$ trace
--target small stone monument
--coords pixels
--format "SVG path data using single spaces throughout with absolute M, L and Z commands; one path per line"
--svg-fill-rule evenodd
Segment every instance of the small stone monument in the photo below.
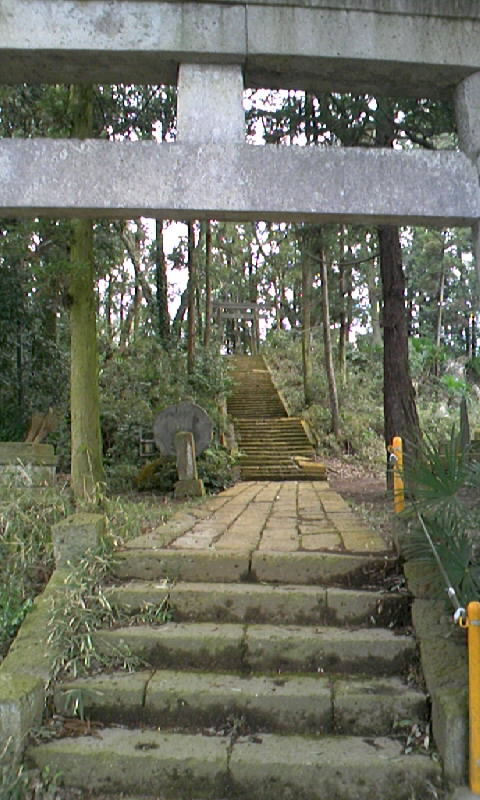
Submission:
M 57 412 L 50 408 L 47 413 L 41 413 L 35 412 L 32 417 L 25 442 L 0 442 L 0 487 L 5 487 L 9 489 L 19 489 L 28 488 L 39 489 L 55 485 L 56 468 L 57 460 L 52 445 L 41 443 L 44 438 L 58 427 L 59 418 Z
M 155 444 L 163 455 L 175 455 L 176 459 L 178 478 L 175 488 L 175 497 L 190 497 L 203 496 L 205 492 L 202 480 L 198 478 L 196 455 L 202 453 L 211 441 L 213 428 L 213 423 L 204 409 L 192 402 L 184 401 L 163 409 L 155 418 L 153 427 Z
M 22 487 L 41 488 L 55 485 L 56 464 L 57 460 L 55 455 L 53 446 L 34 442 L 0 442 L 0 485 L 18 488 Z

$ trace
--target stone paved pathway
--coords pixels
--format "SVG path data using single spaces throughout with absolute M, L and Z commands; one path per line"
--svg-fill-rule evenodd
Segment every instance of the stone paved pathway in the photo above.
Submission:
M 244 482 L 177 515 L 161 527 L 130 541 L 118 552 L 114 567 L 115 584 L 105 588 L 110 602 L 131 624 L 96 631 L 92 636 L 96 651 L 107 657 L 125 652 L 138 658 L 141 666 L 133 675 L 110 670 L 55 687 L 56 713 L 65 714 L 70 697 L 81 697 L 85 717 L 101 725 L 94 736 L 65 737 L 29 748 L 29 758 L 40 768 L 47 766 L 87 798 L 168 798 L 175 800 L 354 800 L 427 798 L 441 782 L 440 766 L 423 753 L 406 753 L 396 727 L 399 720 L 421 721 L 426 714 L 426 697 L 407 680 L 416 659 L 416 642 L 410 634 L 407 596 L 383 585 L 388 571 L 396 568 L 396 557 L 325 482 Z M 166 600 L 173 618 L 161 626 L 144 617 L 146 611 L 161 608 Z
M 287 481 L 283 482 L 241 482 L 186 514 L 177 517 L 172 526 L 172 536 L 160 529 L 158 544 L 176 549 L 202 550 L 255 551 L 322 551 L 366 553 L 386 552 L 387 547 L 383 539 L 363 522 L 358 514 L 354 513 L 340 495 L 333 491 L 326 482 Z M 155 534 L 135 539 L 132 545 L 155 546 Z

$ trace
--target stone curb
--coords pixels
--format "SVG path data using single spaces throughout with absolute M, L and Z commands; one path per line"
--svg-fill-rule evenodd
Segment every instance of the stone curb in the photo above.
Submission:
M 41 723 L 45 704 L 45 693 L 52 676 L 55 659 L 58 653 L 48 640 L 49 634 L 48 625 L 55 599 L 68 591 L 68 579 L 72 568 L 63 559 L 61 568 L 55 569 L 43 592 L 36 598 L 31 609 L 22 623 L 14 641 L 0 667 L 0 754 L 14 762 L 20 759 L 29 733 L 33 728 Z M 98 514 L 73 515 L 59 525 L 68 523 L 69 530 L 76 541 L 74 557 L 79 558 L 91 547 L 94 540 L 90 534 L 85 539 L 86 550 L 82 553 L 75 536 L 75 530 L 81 534 L 88 533 L 90 528 L 97 533 L 103 530 Z M 78 515 L 78 525 L 76 529 L 75 520 Z
M 454 625 L 445 599 L 438 599 L 433 591 L 430 567 L 421 562 L 410 561 L 403 566 L 409 588 L 415 598 L 412 607 L 412 619 L 420 649 L 422 667 L 427 688 L 431 698 L 432 710 L 432 730 L 435 742 L 443 762 L 445 779 L 448 783 L 458 786 L 464 784 L 467 774 L 468 752 L 468 674 L 466 640 L 466 633 Z
M 41 723 L 45 702 L 45 691 L 51 677 L 54 661 L 57 654 L 48 642 L 48 623 L 51 616 L 51 609 L 54 598 L 66 590 L 68 571 L 63 569 L 54 572 L 42 594 L 35 599 L 33 607 L 24 620 L 8 653 L 0 666 L 0 752 L 15 761 L 20 758 L 28 735 L 31 729 Z

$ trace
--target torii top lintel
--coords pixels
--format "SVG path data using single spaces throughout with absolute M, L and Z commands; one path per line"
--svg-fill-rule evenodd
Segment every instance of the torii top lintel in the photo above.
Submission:
M 217 0 L 181 2 L 174 0 L 0 0 L 0 81 L 5 82 L 124 82 L 176 84 L 179 63 L 241 63 L 246 86 L 273 88 L 303 88 L 315 91 L 352 91 L 421 96 L 446 96 L 467 76 L 480 70 L 480 4 L 475 0 L 293 0 Z
M 479 153 L 480 143 L 480 2 L 473 0 L 249 0 L 186 0 L 0 0 L 0 82 L 163 83 L 178 86 L 177 141 L 168 143 L 0 139 L 0 210 L 4 216 L 102 216 L 131 218 L 140 215 L 173 219 L 298 220 L 393 224 L 476 225 L 480 217 Z M 245 142 L 245 119 L 242 101 L 244 86 L 354 92 L 419 97 L 455 97 L 461 152 L 394 151 L 388 149 L 254 146 Z

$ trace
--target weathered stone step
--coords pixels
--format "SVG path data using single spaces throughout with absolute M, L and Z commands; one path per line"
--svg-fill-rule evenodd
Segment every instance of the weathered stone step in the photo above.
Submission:
M 267 437 L 269 434 L 277 436 L 282 435 L 300 434 L 305 432 L 298 422 L 294 425 L 286 416 L 282 424 L 282 419 L 268 419 L 260 423 L 258 417 L 249 419 L 248 417 L 238 417 L 233 420 L 235 428 L 239 436 L 252 434 Z
M 242 387 L 242 393 L 238 392 L 238 396 L 230 398 L 227 405 L 228 409 L 233 413 L 233 409 L 238 408 L 240 412 L 240 416 L 245 416 L 244 411 L 247 409 L 260 408 L 264 407 L 273 409 L 274 415 L 282 416 L 285 412 L 283 405 L 279 399 L 275 390 L 272 389 L 268 394 L 261 386 L 253 385 L 249 387 L 245 386 Z
M 279 429 L 272 431 L 266 428 L 257 428 L 254 426 L 248 429 L 242 429 L 238 430 L 238 425 L 236 429 L 239 441 L 249 441 L 253 442 L 258 438 L 264 441 L 270 440 L 280 443 L 288 441 L 308 441 L 306 435 L 302 430 L 294 429 L 287 429 L 283 430 Z
M 150 795 L 176 800 L 187 798 L 233 798 L 253 800 L 289 800 L 293 797 L 303 800 L 409 800 L 413 797 L 426 797 L 427 784 L 439 785 L 440 765 L 423 755 L 403 755 L 402 743 L 386 738 L 281 736 L 269 734 L 237 738 L 178 734 L 149 729 L 133 730 L 107 727 L 92 736 L 55 740 L 29 749 L 29 756 L 39 769 L 48 768 L 64 785 L 81 789 L 93 796 L 100 793 Z
M 300 425 L 303 430 L 303 425 L 300 417 L 290 417 L 282 416 L 273 418 L 269 417 L 265 419 L 261 417 L 254 420 L 238 418 L 234 422 L 241 428 L 249 429 L 256 428 L 260 429 L 276 428 L 284 430 L 297 429 Z
M 279 430 L 295 430 L 301 427 L 303 431 L 302 419 L 298 417 L 281 416 L 277 418 L 258 418 L 254 420 L 248 420 L 240 418 L 234 420 L 240 429 L 250 429 L 267 430 L 271 428 Z
M 311 453 L 313 451 L 313 447 L 306 437 L 280 436 L 278 438 L 270 437 L 268 433 L 262 434 L 256 434 L 253 432 L 248 437 L 240 436 L 237 439 L 240 449 L 252 448 L 263 452 L 268 451 L 275 452 L 280 448 L 299 448 L 307 450 Z
M 276 405 L 256 404 L 253 406 L 249 406 L 239 402 L 239 406 L 228 405 L 228 411 L 229 415 L 234 418 L 241 418 L 245 420 L 249 418 L 255 419 L 258 417 L 279 417 L 281 413 L 281 407 Z
M 247 372 L 240 377 L 234 378 L 231 394 L 228 401 L 237 400 L 239 396 L 244 396 L 247 392 L 257 390 L 262 393 L 262 398 L 268 398 L 273 397 L 277 398 L 277 392 L 273 385 L 271 380 L 268 375 L 249 376 Z M 255 401 L 255 397 L 249 397 L 251 402 Z
M 278 454 L 258 453 L 253 453 L 245 452 L 240 454 L 238 461 L 240 467 L 265 467 L 278 466 L 279 468 L 286 467 L 295 464 L 293 454 L 277 453 Z M 311 453 L 299 449 L 294 452 L 299 457 L 307 458 Z
M 203 550 L 139 548 L 117 551 L 112 573 L 119 579 L 160 580 L 168 579 L 196 582 L 215 582 L 258 581 L 305 585 L 345 585 L 349 587 L 375 587 L 387 575 L 396 569 L 397 559 L 386 554 L 358 555 L 349 553 L 307 552 L 254 552 L 252 556 L 248 550 L 235 552 Z
M 131 615 L 163 607 L 166 601 L 175 622 L 193 621 L 248 622 L 294 625 L 320 624 L 325 625 L 351 625 L 368 627 L 383 626 L 402 627 L 409 621 L 409 600 L 408 595 L 392 592 L 352 590 L 335 587 L 324 587 L 235 583 L 177 583 L 171 586 L 157 585 L 147 582 L 134 582 L 110 589 L 106 592 L 110 603 L 123 612 Z
M 256 403 L 271 401 L 282 410 L 283 405 L 279 397 L 277 390 L 269 379 L 265 377 L 257 379 L 253 379 L 243 375 L 239 380 L 234 381 L 233 390 L 227 401 L 228 405 L 238 404 L 240 400 L 244 399 L 250 406 Z
M 311 453 L 313 448 L 306 437 L 294 436 L 269 436 L 268 432 L 263 435 L 253 433 L 249 436 L 239 436 L 238 441 L 241 447 L 260 451 L 264 451 L 267 446 L 271 449 L 274 444 L 276 450 L 281 447 L 285 448 L 294 447 L 306 450 Z
M 399 721 L 417 721 L 426 718 L 426 699 L 423 693 L 407 686 L 398 678 L 327 678 L 323 676 L 241 676 L 232 674 L 196 673 L 174 670 L 160 670 L 129 673 L 107 673 L 64 683 L 56 688 L 54 700 L 57 713 L 71 717 L 75 702 L 84 719 L 99 720 L 106 724 L 142 723 L 187 731 L 198 731 L 205 728 L 226 729 L 237 721 L 240 728 L 251 733 L 263 731 L 304 734 L 320 734 L 335 733 L 366 736 L 390 735 Z
M 415 642 L 412 636 L 395 634 L 382 628 L 350 629 L 321 626 L 301 626 L 246 625 L 227 623 L 167 623 L 158 627 L 140 626 L 98 631 L 91 635 L 95 648 L 102 654 L 120 656 L 127 654 L 137 657 L 147 666 L 166 668 L 183 668 L 220 671 L 227 670 L 253 672 L 349 673 L 355 674 L 384 675 L 398 674 L 408 669 L 415 659 Z
M 268 432 L 258 433 L 251 431 L 248 436 L 242 435 L 238 436 L 238 442 L 243 447 L 256 447 L 261 450 L 268 444 L 268 449 L 290 446 L 294 445 L 306 448 L 313 449 L 311 444 L 305 436 L 294 434 L 280 434 L 277 436 L 270 436 Z
M 293 449 L 287 453 L 284 451 L 276 454 L 266 453 L 262 455 L 261 453 L 251 453 L 247 450 L 241 452 L 238 461 L 240 468 L 263 468 L 271 470 L 275 468 L 279 470 L 299 469 L 298 465 L 295 459 L 298 458 L 308 462 L 313 454 L 312 451 L 306 452 L 299 449 Z
M 306 459 L 313 457 L 313 448 L 302 445 L 295 446 L 282 444 L 274 448 L 270 446 L 263 449 L 258 443 L 250 447 L 246 447 L 240 442 L 239 447 L 240 450 L 239 455 L 240 459 L 257 459 L 261 464 L 262 460 L 267 465 L 271 465 L 276 458 L 278 465 L 293 463 L 295 457 L 302 457 Z
M 238 441 L 244 445 L 256 446 L 260 447 L 262 442 L 266 443 L 275 444 L 275 447 L 285 445 L 297 444 L 305 446 L 311 446 L 306 436 L 299 432 L 278 432 L 278 434 L 271 434 L 267 431 L 261 432 L 257 432 L 254 430 L 247 433 L 243 433 L 238 436 Z
M 326 472 L 322 471 L 301 469 L 293 466 L 290 468 L 284 467 L 283 469 L 275 467 L 251 467 L 247 466 L 241 469 L 241 478 L 245 481 L 274 481 L 279 482 L 292 480 L 299 481 L 310 480 L 308 481 L 326 480 Z
M 274 458 L 280 466 L 282 464 L 292 463 L 295 457 L 302 457 L 306 459 L 312 458 L 314 454 L 312 447 L 304 444 L 299 444 L 279 443 L 278 447 L 273 446 L 269 443 L 262 447 L 261 443 L 247 444 L 239 442 L 239 456 L 240 460 L 249 458 L 256 459 L 261 463 L 270 464 L 275 463 Z
M 276 388 L 271 383 L 267 386 L 258 384 L 248 385 L 248 379 L 242 379 L 237 386 L 234 395 L 230 398 L 228 402 L 232 399 L 238 403 L 243 398 L 247 404 L 251 404 L 263 400 L 270 400 L 275 402 L 279 409 L 278 417 L 287 416 L 285 406 Z
M 300 436 L 304 438 L 307 436 L 305 431 L 299 422 L 281 425 L 280 422 L 275 421 L 269 424 L 258 424 L 257 420 L 249 424 L 250 421 L 245 419 L 235 420 L 236 429 L 240 438 L 251 436 L 261 436 L 265 438 L 270 435 L 273 437 L 287 437 Z

